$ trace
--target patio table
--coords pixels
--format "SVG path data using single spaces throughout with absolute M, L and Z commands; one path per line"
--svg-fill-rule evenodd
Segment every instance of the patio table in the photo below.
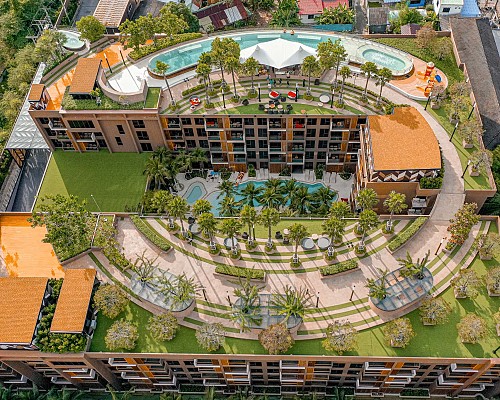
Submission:
M 314 241 L 318 240 L 319 235 L 317 234 L 312 234 L 312 238 Z
M 319 98 L 319 101 L 323 103 L 328 103 L 330 100 L 330 96 L 327 94 L 321 94 Z
M 314 248 L 315 246 L 314 242 L 311 237 L 310 239 L 308 236 L 308 238 L 304 238 L 301 243 L 302 248 L 305 250 L 310 250 Z
M 330 246 L 331 242 L 329 238 L 327 237 L 322 236 L 321 238 L 320 236 L 317 242 L 318 247 L 322 250 L 325 250 Z

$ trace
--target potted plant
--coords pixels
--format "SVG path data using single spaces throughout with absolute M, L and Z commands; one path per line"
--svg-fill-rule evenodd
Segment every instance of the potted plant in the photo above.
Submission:
M 489 270 L 486 276 L 486 285 L 489 296 L 496 297 L 500 296 L 500 267 L 497 267 L 490 270 Z
M 444 87 L 445 86 L 437 85 L 439 86 L 434 86 L 433 90 L 432 88 L 431 107 L 433 109 L 438 109 L 440 108 L 442 103 L 446 96 L 446 91 Z
M 482 283 L 480 279 L 477 275 L 475 271 L 471 270 L 461 270 L 457 276 L 451 280 L 451 285 L 454 290 L 455 298 L 459 299 L 463 299 L 468 298 L 473 299 L 477 297 L 479 293 L 478 290 Z
M 385 270 L 378 268 L 378 271 L 380 275 L 380 278 L 376 280 L 372 278 L 368 278 L 365 287 L 369 288 L 369 296 L 376 299 L 381 300 L 385 299 L 388 293 L 387 287 L 387 283 L 386 279 L 389 272 L 387 269 Z
M 401 266 L 400 275 L 404 277 L 411 277 L 415 279 L 422 280 L 424 277 L 424 270 L 426 267 L 430 253 L 430 251 L 428 251 L 425 256 L 422 260 L 418 259 L 415 263 L 412 259 L 411 255 L 407 251 L 406 259 L 400 258 L 397 260 Z
M 479 137 L 482 135 L 483 131 L 482 127 L 478 121 L 474 120 L 467 120 L 458 128 L 458 132 L 459 136 L 462 140 L 462 144 L 464 148 L 468 149 L 469 148 L 473 148 L 475 143 L 477 142 Z
M 492 157 L 491 153 L 487 150 L 476 150 L 471 156 L 470 160 L 470 164 L 469 175 L 472 176 L 478 176 L 481 174 L 487 174 L 487 173 L 492 161 Z

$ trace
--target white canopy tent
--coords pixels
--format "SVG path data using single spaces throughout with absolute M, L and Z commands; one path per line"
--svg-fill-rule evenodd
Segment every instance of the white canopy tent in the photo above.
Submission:
M 311 55 L 316 56 L 316 51 L 314 48 L 295 42 L 293 42 L 280 38 L 274 40 L 258 44 L 246 49 L 241 50 L 240 59 L 242 62 L 251 57 L 255 58 L 259 63 L 279 69 L 295 65 L 302 64 L 304 58 Z

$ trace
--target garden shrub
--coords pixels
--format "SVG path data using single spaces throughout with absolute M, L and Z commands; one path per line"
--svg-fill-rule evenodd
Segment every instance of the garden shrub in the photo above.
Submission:
M 229 265 L 218 265 L 215 270 L 215 272 L 221 274 L 236 277 L 240 277 L 244 278 L 248 277 L 251 279 L 258 279 L 262 280 L 265 278 L 265 274 L 263 270 L 253 269 Z
M 420 187 L 423 189 L 437 189 L 441 188 L 443 180 L 443 178 L 438 176 L 438 177 L 431 178 L 433 177 L 425 177 L 421 178 L 420 183 Z
M 155 43 L 148 45 L 142 46 L 138 49 L 132 51 L 129 55 L 129 57 L 136 61 L 141 58 L 142 58 L 159 50 L 167 48 L 183 42 L 195 39 L 202 37 L 201 33 L 195 32 L 197 33 L 187 33 L 175 35 L 173 38 L 164 38 L 158 39 Z
M 205 85 L 204 84 L 201 84 L 194 86 L 185 90 L 180 94 L 184 97 L 185 97 L 196 92 L 197 92 L 201 91 L 205 89 Z M 215 88 L 220 88 L 221 84 L 222 84 L 222 80 L 213 80 L 211 85 Z M 217 95 L 218 91 L 214 90 L 213 91 L 209 91 L 209 95 Z
M 51 286 L 52 290 L 51 298 L 53 301 L 57 301 L 58 298 L 60 293 L 61 288 L 63 283 L 63 279 L 62 278 L 58 279 L 52 278 L 50 279 L 49 280 L 49 285 Z
M 389 251 L 394 251 L 400 247 L 412 238 L 427 220 L 427 217 L 418 217 L 407 229 L 400 233 L 389 242 L 388 247 Z
M 131 215 L 130 217 L 136 228 L 152 243 L 159 248 L 164 251 L 169 251 L 171 247 L 168 241 L 151 228 L 148 223 L 143 220 L 143 219 L 136 215 Z
M 320 268 L 320 272 L 322 276 L 328 276 L 337 274 L 345 271 L 352 270 L 358 268 L 358 264 L 356 260 L 348 260 L 331 265 L 322 267 Z

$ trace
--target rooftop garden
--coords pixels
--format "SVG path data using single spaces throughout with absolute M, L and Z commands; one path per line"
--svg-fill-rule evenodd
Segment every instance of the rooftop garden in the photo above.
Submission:
M 70 85 L 66 89 L 61 105 L 62 109 L 69 110 L 140 110 L 144 108 L 146 103 L 140 102 L 128 104 L 123 104 L 113 100 L 101 93 L 99 94 L 100 103 L 95 100 L 97 99 L 74 99 L 69 93 Z
M 161 88 L 157 87 L 149 87 L 148 89 L 147 96 L 145 101 L 144 108 L 151 109 L 156 109 L 158 106 L 161 93 Z

